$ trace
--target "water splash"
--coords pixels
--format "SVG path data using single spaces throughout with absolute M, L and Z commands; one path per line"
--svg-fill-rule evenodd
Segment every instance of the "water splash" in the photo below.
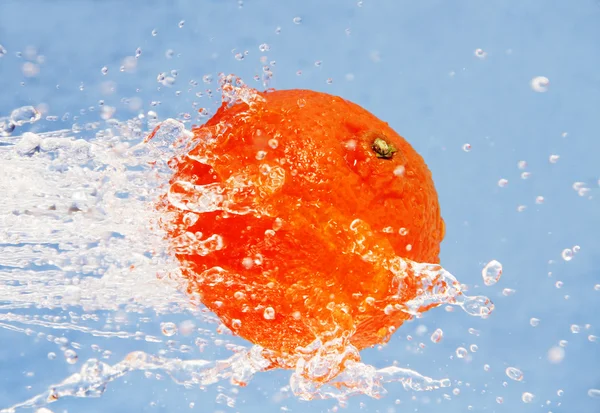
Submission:
M 8 118 L 0 119 L 5 128 L 0 149 L 0 261 L 0 328 L 29 335 L 43 336 L 62 345 L 63 341 L 40 330 L 75 331 L 97 337 L 163 343 L 163 339 L 150 333 L 125 328 L 116 321 L 123 314 L 135 314 L 140 323 L 148 311 L 160 314 L 186 314 L 213 325 L 219 323 L 193 298 L 180 293 L 185 287 L 177 264 L 167 253 L 162 231 L 154 223 L 160 219 L 153 202 L 164 191 L 172 172 L 169 160 L 184 156 L 195 145 L 184 123 L 171 119 L 161 122 L 142 116 L 122 122 L 114 119 L 89 124 L 81 128 L 13 135 L 15 128 L 40 119 L 33 110 L 21 108 Z M 240 385 L 248 383 L 254 375 L 272 367 L 272 355 L 258 346 L 247 349 L 229 346 L 236 353 L 225 360 L 182 359 L 135 351 L 113 365 L 94 358 L 84 361 L 80 370 L 36 396 L 1 411 L 7 413 L 23 408 L 42 407 L 65 397 L 100 397 L 110 383 L 134 371 L 162 371 L 183 386 L 202 386 L 228 380 Z M 346 341 L 314 342 L 288 366 L 291 370 L 290 387 L 296 396 L 305 400 L 329 398 L 344 400 L 357 393 L 381 398 L 386 392 L 384 384 L 399 381 L 406 390 L 421 391 L 449 387 L 449 379 L 436 380 L 409 369 L 392 366 L 379 369 L 361 362 L 358 351 Z M 387 265 L 396 272 L 399 294 L 407 272 L 423 274 L 423 289 L 415 299 L 390 308 L 385 312 L 401 311 L 415 317 L 425 309 L 445 303 L 459 306 L 472 315 L 486 317 L 494 307 L 486 297 L 466 297 L 457 280 L 439 265 L 421 264 L 398 258 Z M 255 190 L 271 191 L 283 184 L 281 171 L 273 165 L 259 182 L 252 182 L 241 172 L 224 184 L 194 185 L 179 181 L 179 191 L 171 188 L 170 201 L 181 205 L 181 209 L 200 212 L 222 209 L 233 214 L 254 213 L 256 206 L 244 195 Z M 225 102 L 232 104 L 241 101 L 250 105 L 257 101 L 256 94 L 232 77 L 224 77 L 222 88 Z M 187 233 L 178 248 L 211 253 L 222 245 L 217 234 L 195 234 Z M 203 346 L 214 336 L 208 330 L 196 329 L 190 338 Z M 68 316 L 39 315 L 41 310 L 68 310 Z M 101 310 L 110 312 L 104 321 L 98 314 Z M 95 135 L 78 138 L 82 130 Z M 147 139 L 147 130 L 154 130 Z

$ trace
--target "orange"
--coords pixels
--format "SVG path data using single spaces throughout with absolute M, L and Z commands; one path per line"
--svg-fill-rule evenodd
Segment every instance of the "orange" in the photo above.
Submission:
M 290 355 L 317 339 L 325 341 L 338 337 L 346 338 L 359 349 L 384 342 L 410 315 L 398 310 L 398 305 L 416 297 L 421 287 L 418 274 L 408 272 L 402 277 L 400 257 L 420 262 L 437 263 L 440 243 L 444 235 L 444 226 L 431 174 L 421 156 L 387 124 L 356 104 L 332 95 L 306 90 L 255 91 L 245 87 L 237 91 L 239 99 L 224 103 L 205 125 L 193 129 L 195 147 L 188 154 L 173 161 L 174 172 L 168 194 L 164 196 L 161 207 L 166 212 L 162 227 L 167 229 L 173 252 L 180 262 L 190 294 L 196 294 L 235 334 L 282 355 Z

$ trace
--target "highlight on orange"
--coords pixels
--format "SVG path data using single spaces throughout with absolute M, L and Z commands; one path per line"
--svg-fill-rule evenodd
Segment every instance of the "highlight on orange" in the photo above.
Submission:
M 234 333 L 283 357 L 295 354 L 312 343 L 343 339 L 359 350 L 385 342 L 411 314 L 398 310 L 405 303 L 416 298 L 425 287 L 416 273 L 406 269 L 406 260 L 424 263 L 438 263 L 439 246 L 444 236 L 444 224 L 430 171 L 422 158 L 409 143 L 386 123 L 361 107 L 340 97 L 308 90 L 270 90 L 259 92 L 230 80 L 223 84 L 224 103 L 204 126 L 192 128 L 193 135 L 190 150 L 170 162 L 174 171 L 168 191 L 159 203 L 172 252 L 179 261 L 189 294 L 197 296 Z

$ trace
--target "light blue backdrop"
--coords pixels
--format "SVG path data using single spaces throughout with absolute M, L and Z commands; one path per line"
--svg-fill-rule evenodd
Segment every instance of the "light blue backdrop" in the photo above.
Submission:
M 242 7 L 235 0 L 205 1 L 0 1 L 0 43 L 8 53 L 0 59 L 0 117 L 21 105 L 47 103 L 49 115 L 74 114 L 103 100 L 118 109 L 114 117 L 124 120 L 136 114 L 123 99 L 140 98 L 144 110 L 154 109 L 163 118 L 193 111 L 192 101 L 214 108 L 210 100 L 187 92 L 189 80 L 201 81 L 205 74 L 235 73 L 252 85 L 261 86 L 251 78 L 262 71 L 261 55 L 274 62 L 272 88 L 309 88 L 339 95 L 360 104 L 388 122 L 422 154 L 432 170 L 447 227 L 441 263 L 477 294 L 486 294 L 496 302 L 496 312 L 487 320 L 474 319 L 459 311 L 451 313 L 439 308 L 400 329 L 385 349 L 364 352 L 365 361 L 384 367 L 395 360 L 432 377 L 450 376 L 454 387 L 429 393 L 405 393 L 398 384 L 381 401 L 359 396 L 350 400 L 347 411 L 392 412 L 408 411 L 431 412 L 492 412 L 600 412 L 600 399 L 588 396 L 588 390 L 600 388 L 600 341 L 591 342 L 588 335 L 600 336 L 600 293 L 593 286 L 599 284 L 600 232 L 598 155 L 600 148 L 600 4 L 593 0 L 529 0 L 525 1 L 427 0 L 301 1 L 245 0 Z M 239 388 L 234 409 L 217 401 L 218 393 L 232 395 L 230 385 L 189 391 L 167 380 L 146 380 L 140 372 L 112 384 L 101 399 L 66 399 L 49 407 L 56 411 L 118 412 L 135 411 L 220 411 L 261 412 L 279 411 L 285 406 L 293 411 L 326 411 L 336 405 L 331 401 L 302 403 L 292 398 L 277 401 L 272 395 L 289 380 L 286 371 L 260 374 L 246 388 Z M 0 408 L 16 403 L 60 380 L 77 368 L 46 357 L 57 345 L 2 328 L 0 332 Z M 484 287 L 481 278 L 482 265 L 495 258 L 505 266 L 501 281 L 493 287 Z M 28 45 L 45 58 L 36 77 L 24 77 L 22 70 Z M 148 343 L 125 340 L 110 344 L 115 360 L 132 350 L 150 348 Z M 124 57 L 134 55 L 138 46 L 142 51 L 135 74 L 118 71 Z M 71 332 L 65 335 L 83 345 L 79 358 L 85 359 L 95 338 Z M 158 90 L 157 74 L 178 70 L 175 86 Z M 548 351 L 566 339 L 564 360 L 553 365 L 548 359 Z M 533 92 L 529 82 L 538 75 L 550 79 L 547 93 Z M 456 347 L 479 346 L 471 361 L 455 358 Z M 511 381 L 503 371 L 513 365 L 524 372 L 523 382 Z M 36 130 L 61 129 L 73 121 L 36 123 Z M 582 250 L 568 263 L 561 258 L 561 251 L 579 244 Z M 428 337 L 437 327 L 444 329 L 444 340 L 433 345 Z M 582 197 L 571 186 L 581 180 L 591 190 Z M 517 163 L 526 160 L 531 177 L 523 180 Z M 536 395 L 532 404 L 521 401 L 523 391 Z M 84 114 L 82 121 L 98 120 L 98 112 Z M 410 350 L 422 341 L 427 348 L 418 354 Z M 106 81 L 114 82 L 115 93 L 106 93 Z M 416 334 L 419 323 L 429 328 L 423 336 Z M 512 296 L 501 295 L 504 288 L 517 290 Z M 261 43 L 269 44 L 270 52 L 258 51 Z M 552 153 L 561 156 L 555 164 L 548 161 Z M 581 327 L 580 334 L 571 333 L 572 323 Z M 483 59 L 474 54 L 479 47 L 487 54 Z M 530 318 L 540 318 L 539 326 L 531 327 Z M 155 329 L 168 318 L 156 317 Z M 497 186 L 501 178 L 509 180 L 505 188 Z M 249 51 L 241 62 L 234 54 Z M 480 331 L 479 337 L 468 333 L 469 327 Z M 535 204 L 536 196 L 544 196 L 544 204 Z M 473 147 L 468 153 L 462 149 L 467 142 Z M 151 101 L 162 102 L 152 109 Z

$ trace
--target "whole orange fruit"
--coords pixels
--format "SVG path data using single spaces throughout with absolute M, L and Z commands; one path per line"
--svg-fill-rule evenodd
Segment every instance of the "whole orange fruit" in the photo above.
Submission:
M 419 275 L 402 271 L 401 258 L 437 264 L 440 244 L 444 235 L 444 226 L 431 174 L 421 156 L 387 124 L 356 104 L 332 95 L 306 90 L 257 91 L 225 85 L 225 93 L 236 93 L 235 97 L 224 103 L 205 125 L 193 129 L 195 148 L 172 162 L 175 172 L 160 207 L 167 212 L 163 221 L 174 253 L 180 262 L 190 293 L 195 294 L 237 335 L 280 354 L 292 354 L 317 339 L 324 341 L 337 337 L 346 337 L 359 350 L 385 341 L 410 315 L 397 310 L 398 305 L 416 297 L 420 288 Z

